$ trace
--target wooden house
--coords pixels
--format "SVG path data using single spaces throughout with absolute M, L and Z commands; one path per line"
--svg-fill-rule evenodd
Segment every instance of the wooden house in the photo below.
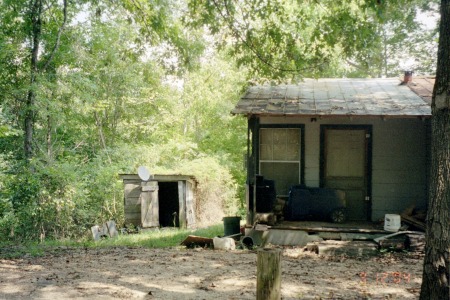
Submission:
M 274 181 L 277 198 L 287 198 L 291 186 L 302 184 L 308 187 L 328 187 L 345 191 L 348 220 L 363 221 L 376 221 L 391 213 L 400 213 L 406 208 L 413 204 L 417 207 L 425 207 L 428 189 L 428 172 L 430 145 L 431 92 L 435 82 L 409 82 L 392 79 L 307 79 L 297 85 L 250 86 L 231 113 L 247 116 L 248 122 L 247 188 L 247 225 L 253 225 L 258 200 L 253 190 L 257 174 Z
M 149 181 L 142 181 L 137 174 L 122 174 L 118 176 L 123 180 L 124 186 L 124 203 L 125 225 L 133 224 L 142 228 L 163 227 L 169 227 L 192 228 L 196 226 L 195 203 L 195 195 L 196 181 L 193 176 L 177 175 L 154 175 Z

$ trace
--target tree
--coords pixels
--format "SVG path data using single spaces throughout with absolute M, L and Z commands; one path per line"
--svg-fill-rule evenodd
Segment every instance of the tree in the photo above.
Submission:
M 413 37 L 417 39 L 419 29 L 415 19 L 419 8 L 428 9 L 429 1 L 418 0 L 414 1 L 343 0 L 337 1 L 328 0 L 318 1 L 277 0 L 241 1 L 214 0 L 189 0 L 191 15 L 190 24 L 199 26 L 206 23 L 211 32 L 224 36 L 219 45 L 227 48 L 239 64 L 249 67 L 254 78 L 258 80 L 283 80 L 310 77 L 325 77 L 357 76 L 362 77 L 387 75 L 392 76 L 397 70 L 399 53 L 409 51 L 411 47 L 405 47 Z M 427 45 L 428 40 L 424 37 L 420 42 Z
M 423 275 L 420 299 L 425 300 L 433 300 L 450 299 L 450 267 L 449 263 L 450 249 L 450 136 L 450 0 L 442 0 L 440 10 L 441 16 L 439 34 L 439 42 L 436 78 L 432 101 L 432 133 L 430 187 L 428 206 L 426 241 Z
M 5 0 L 0 2 L 0 88 L 2 95 L 0 106 L 0 239 L 38 239 L 80 236 L 91 225 L 112 218 L 121 223 L 123 213 L 121 197 L 122 185 L 116 174 L 134 172 L 137 165 L 144 164 L 162 173 L 183 172 L 195 175 L 201 181 L 203 199 L 235 207 L 237 186 L 234 181 L 242 174 L 240 162 L 245 134 L 243 119 L 232 117 L 229 112 L 238 98 L 243 82 L 242 71 L 234 69 L 224 60 L 214 60 L 215 52 L 211 50 L 208 59 L 199 59 L 206 42 L 202 30 L 186 29 L 180 20 L 184 0 L 67 1 L 70 6 L 64 11 L 62 0 Z M 168 84 L 173 78 L 184 86 Z
M 42 0 L 33 0 L 30 5 L 29 12 L 29 22 L 31 23 L 27 28 L 30 41 L 31 62 L 30 60 L 30 72 L 29 76 L 30 80 L 27 96 L 25 101 L 24 126 L 24 155 L 27 159 L 31 159 L 33 155 L 33 136 L 36 111 L 35 110 L 36 92 L 35 90 L 39 74 L 46 72 L 52 62 L 60 43 L 61 34 L 67 22 L 67 11 L 68 1 L 64 0 L 62 7 L 62 20 L 52 45 L 46 43 L 47 50 L 44 54 L 40 53 L 43 42 L 44 43 L 42 26 L 45 21 L 44 12 L 46 10 L 52 11 L 54 6 L 58 7 L 59 5 L 55 3 L 46 3 Z M 46 4 L 50 6 L 50 8 L 45 8 Z M 40 54 L 43 59 L 38 58 Z

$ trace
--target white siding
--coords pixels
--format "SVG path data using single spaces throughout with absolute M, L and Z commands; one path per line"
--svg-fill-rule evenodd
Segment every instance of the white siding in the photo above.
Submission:
M 315 187 L 319 186 L 320 174 L 320 125 L 324 124 L 347 125 L 372 125 L 373 134 L 372 143 L 372 221 L 383 220 L 385 213 L 399 213 L 412 204 L 425 207 L 427 198 L 427 176 L 428 172 L 427 155 L 426 121 L 415 118 L 405 119 L 391 119 L 383 120 L 376 118 L 338 118 L 334 119 L 330 118 L 316 119 L 314 122 L 311 118 L 277 117 L 266 117 L 261 119 L 261 124 L 305 124 L 305 182 L 307 186 Z

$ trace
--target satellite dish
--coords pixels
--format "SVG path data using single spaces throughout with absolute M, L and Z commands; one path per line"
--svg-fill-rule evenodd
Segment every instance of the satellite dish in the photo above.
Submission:
M 150 178 L 150 173 L 148 169 L 144 166 L 139 166 L 138 169 L 138 174 L 141 180 L 144 181 L 148 181 Z

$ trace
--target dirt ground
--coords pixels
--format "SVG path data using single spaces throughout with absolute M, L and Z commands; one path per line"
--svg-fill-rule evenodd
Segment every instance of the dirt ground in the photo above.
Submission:
M 207 249 L 194 249 L 176 248 L 168 249 L 112 248 L 96 250 L 88 249 L 72 249 L 63 247 L 43 257 L 26 257 L 19 259 L 0 259 L 0 299 L 176 299 L 256 299 L 256 267 L 257 252 L 248 250 L 223 251 Z M 417 299 L 420 289 L 422 270 L 422 257 L 406 253 L 392 253 L 368 258 L 322 257 L 306 251 L 302 248 L 284 248 L 282 259 L 282 299 Z

